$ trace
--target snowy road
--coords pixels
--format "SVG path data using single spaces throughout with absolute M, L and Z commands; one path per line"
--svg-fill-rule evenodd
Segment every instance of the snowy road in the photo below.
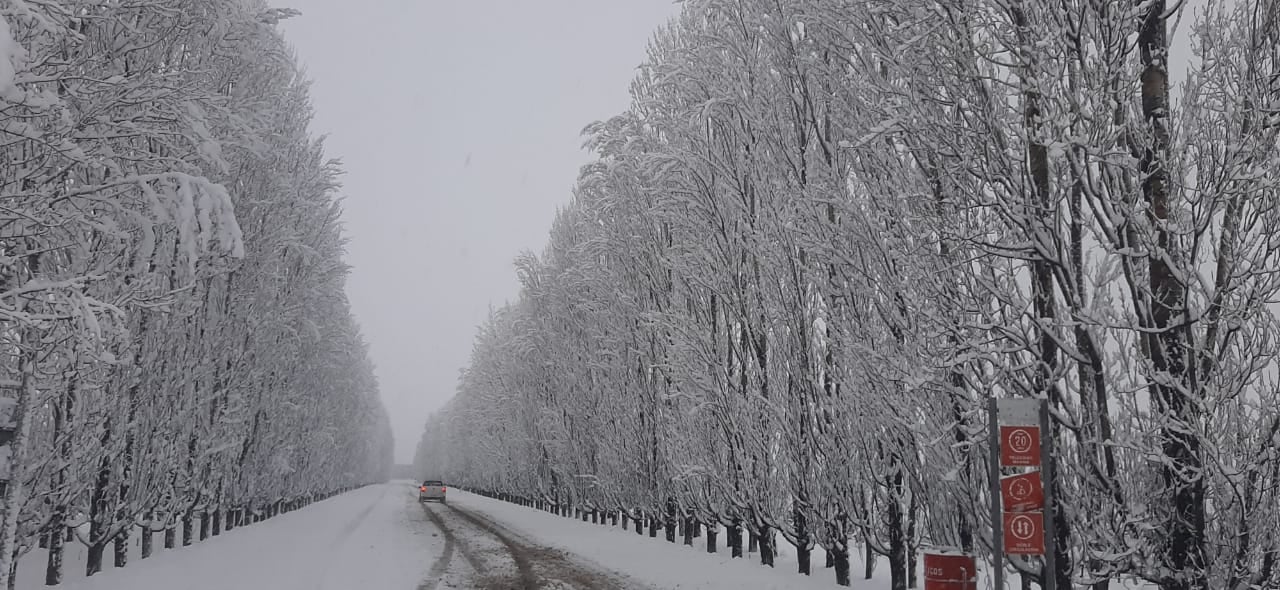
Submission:
M 65 580 L 61 587 L 83 590 L 369 590 L 423 590 L 466 589 L 499 590 L 640 589 L 645 587 L 550 549 L 505 528 L 468 504 L 484 499 L 450 491 L 451 504 L 418 504 L 413 482 L 394 482 L 356 490 L 251 526 L 237 528 L 189 547 L 157 552 L 151 559 L 139 560 L 136 539 L 129 566 L 118 570 L 111 567 L 91 578 L 83 578 L 83 550 L 76 544 L 68 548 Z M 43 588 L 44 553 L 37 550 L 24 557 L 18 570 L 20 590 Z

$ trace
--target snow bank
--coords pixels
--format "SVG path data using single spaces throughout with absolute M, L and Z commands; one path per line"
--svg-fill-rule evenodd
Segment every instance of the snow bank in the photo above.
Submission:
M 616 527 L 584 522 L 456 490 L 450 490 L 450 504 L 482 514 L 518 533 L 548 546 L 574 554 L 598 566 L 616 571 L 658 588 L 686 590 L 752 589 L 765 590 L 841 588 L 835 584 L 833 570 L 823 568 L 825 556 L 819 548 L 813 555 L 814 575 L 807 577 L 797 574 L 794 549 L 788 546 L 776 559 L 774 568 L 762 567 L 757 553 L 740 560 L 729 557 L 723 533 L 718 538 L 720 554 L 705 553 L 705 537 L 697 538 L 693 547 L 667 542 L 663 536 L 652 538 Z M 855 588 L 862 590 L 889 590 L 888 580 L 878 577 L 870 582 L 859 579 L 860 565 L 853 559 Z

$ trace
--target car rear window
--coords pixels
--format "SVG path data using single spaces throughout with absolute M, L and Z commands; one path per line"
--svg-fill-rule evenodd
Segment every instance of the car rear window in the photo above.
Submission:
M 424 482 L 423 486 L 443 486 L 442 482 L 434 480 L 429 480 Z

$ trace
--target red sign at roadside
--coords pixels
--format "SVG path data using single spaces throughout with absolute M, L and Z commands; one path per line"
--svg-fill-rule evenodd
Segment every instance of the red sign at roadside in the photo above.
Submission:
M 1004 510 L 1008 512 L 1030 512 L 1043 510 L 1044 504 L 1044 492 L 1040 471 L 1034 471 L 1028 473 L 1001 478 L 1001 493 Z
M 925 590 L 977 590 L 976 559 L 972 556 L 960 553 L 925 553 L 924 558 L 925 580 Z
M 1042 512 L 1029 512 L 1025 513 L 1004 513 L 1004 552 L 1008 555 L 1043 555 L 1045 551 L 1044 521 Z
M 1037 467 L 1041 465 L 1041 452 L 1040 429 L 1035 426 L 1002 426 L 1000 428 L 1000 463 L 1002 467 Z

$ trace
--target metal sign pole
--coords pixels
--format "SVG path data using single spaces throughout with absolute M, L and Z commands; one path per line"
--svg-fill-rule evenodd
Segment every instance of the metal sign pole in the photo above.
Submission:
M 996 397 L 992 396 L 988 401 L 989 445 L 989 468 L 990 502 L 992 537 L 992 569 L 995 590 L 1005 590 L 1004 577 L 1003 548 L 1003 517 L 1001 511 L 1000 460 L 1000 432 L 998 420 L 998 407 Z
M 1041 446 L 1044 451 L 1041 470 L 1044 492 L 1044 525 L 1045 543 L 1044 570 L 1042 586 L 1045 590 L 1056 590 L 1056 524 L 1054 516 L 1056 508 L 1054 495 L 1056 478 L 1054 439 L 1050 431 L 1051 421 L 1048 399 L 1041 402 L 1040 415 Z

